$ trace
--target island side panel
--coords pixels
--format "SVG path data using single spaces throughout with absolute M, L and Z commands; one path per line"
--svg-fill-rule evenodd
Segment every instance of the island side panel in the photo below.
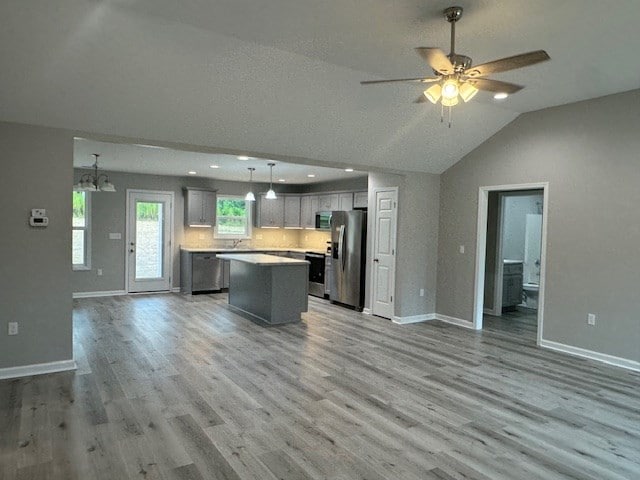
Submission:
M 274 266 L 270 268 L 271 272 L 273 289 L 271 323 L 277 324 L 295 322 L 300 321 L 302 312 L 308 311 L 308 263 L 302 264 Z
M 265 321 L 271 323 L 272 282 L 271 268 L 238 261 L 231 260 L 230 267 L 229 304 L 230 304 L 263 319 Z

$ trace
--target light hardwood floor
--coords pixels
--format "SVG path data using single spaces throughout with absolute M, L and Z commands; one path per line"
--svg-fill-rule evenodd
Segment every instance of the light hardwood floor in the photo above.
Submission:
M 229 310 L 224 294 L 201 296 L 170 294 L 76 300 L 74 311 L 74 340 L 78 371 L 0 382 L 0 476 L 4 479 L 334 479 L 448 480 L 453 479 L 640 479 L 640 374 L 536 348 L 534 340 L 497 327 L 476 332 L 437 322 L 401 326 L 314 300 L 302 323 L 268 328 L 256 324 Z

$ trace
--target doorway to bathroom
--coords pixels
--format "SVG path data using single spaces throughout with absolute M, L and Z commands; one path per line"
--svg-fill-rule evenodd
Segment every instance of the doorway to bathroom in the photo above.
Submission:
M 478 235 L 474 315 L 474 328 L 506 333 L 538 344 L 542 336 L 542 325 L 544 294 L 544 274 L 546 226 L 547 183 L 509 186 L 481 187 L 479 201 Z

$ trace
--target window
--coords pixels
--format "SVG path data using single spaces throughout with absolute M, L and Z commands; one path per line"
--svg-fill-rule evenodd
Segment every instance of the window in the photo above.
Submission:
M 243 239 L 251 237 L 251 202 L 246 202 L 242 196 L 217 196 L 217 203 L 215 238 Z
M 90 197 L 87 192 L 80 192 L 74 191 L 72 199 L 73 204 L 72 223 L 72 265 L 75 270 L 86 270 L 90 269 Z

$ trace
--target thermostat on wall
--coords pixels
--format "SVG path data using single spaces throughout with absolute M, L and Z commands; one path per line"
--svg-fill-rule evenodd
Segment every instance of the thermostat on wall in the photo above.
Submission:
M 29 220 L 30 225 L 36 227 L 44 227 L 48 226 L 49 220 L 46 214 L 46 209 L 31 209 L 31 216 Z

